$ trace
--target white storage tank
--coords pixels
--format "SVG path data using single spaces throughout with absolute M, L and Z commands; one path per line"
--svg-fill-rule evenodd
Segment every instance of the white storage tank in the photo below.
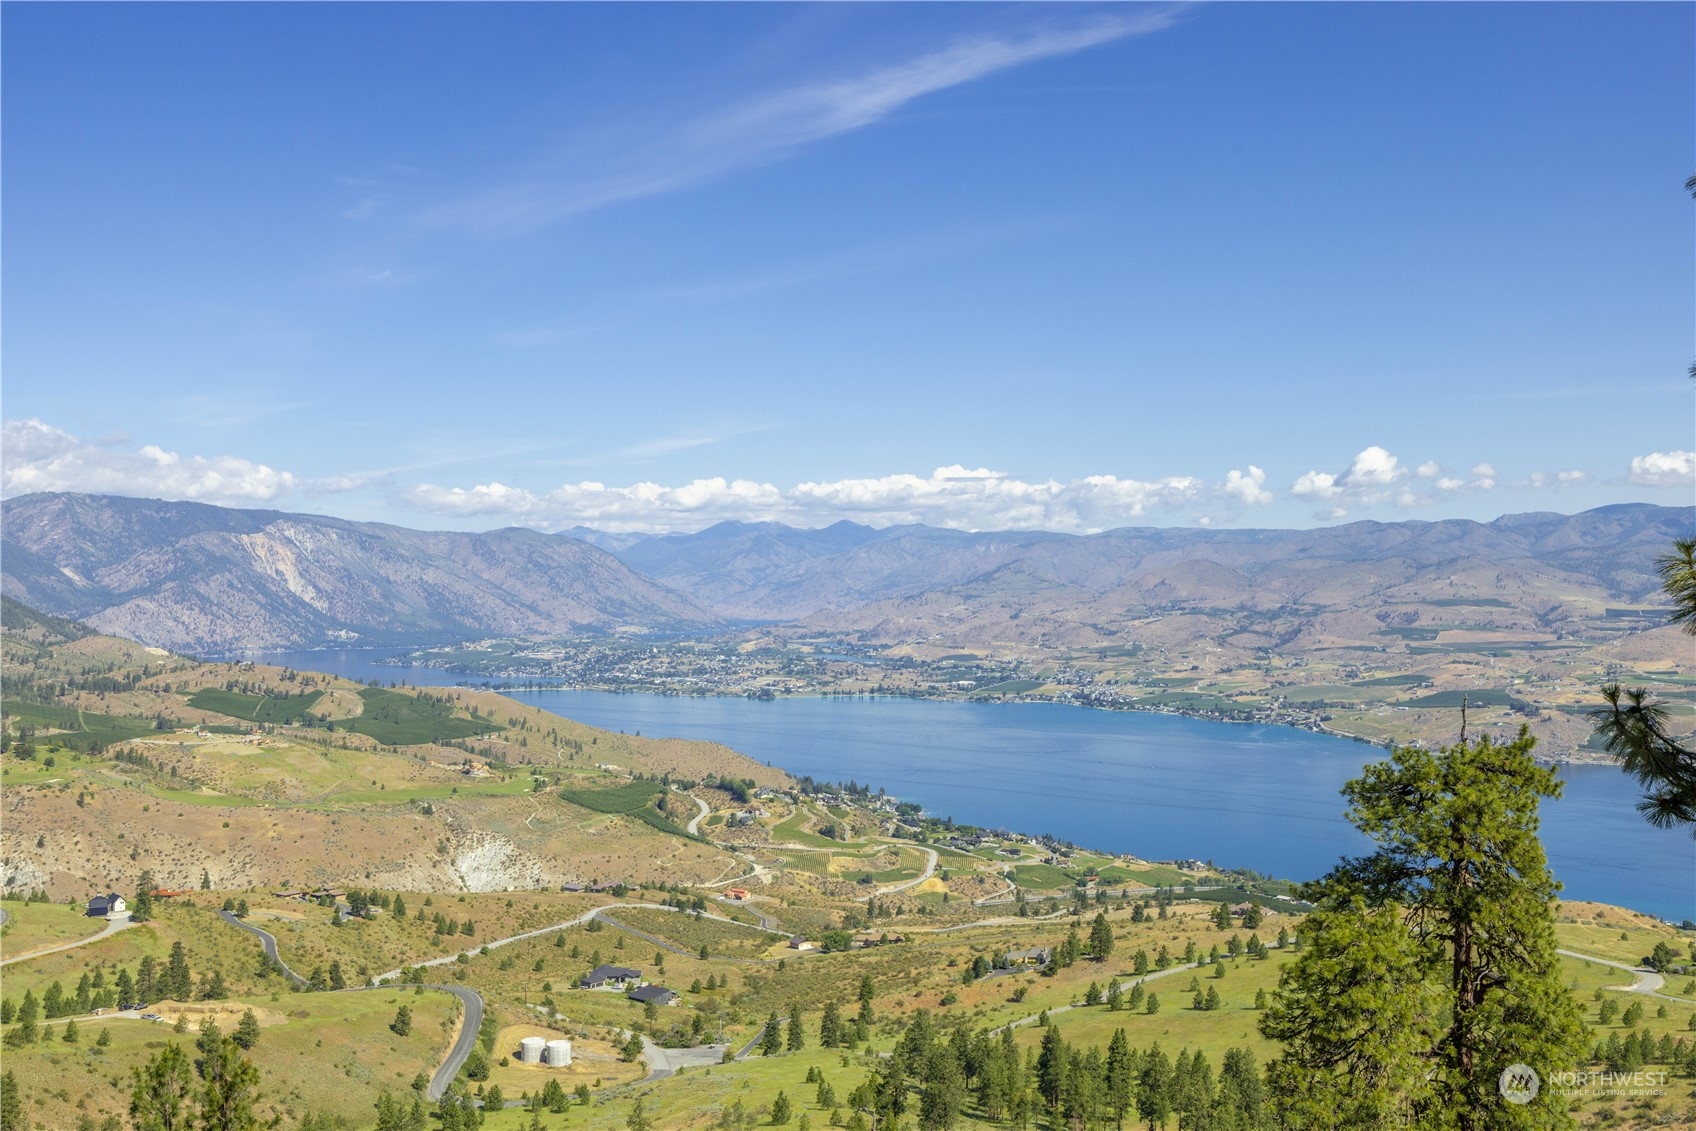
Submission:
M 571 1065 L 571 1041 L 560 1039 L 547 1041 L 546 1048 L 547 1063 L 551 1066 L 562 1067 Z
M 544 1038 L 532 1036 L 521 1039 L 520 1059 L 522 1063 L 531 1064 L 541 1064 L 544 1050 L 546 1043 Z

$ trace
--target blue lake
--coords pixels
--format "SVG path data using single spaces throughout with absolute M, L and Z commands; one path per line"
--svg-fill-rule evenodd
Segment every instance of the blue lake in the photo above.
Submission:
M 1322 874 L 1343 855 L 1364 852 L 1368 843 L 1344 820 L 1340 786 L 1386 752 L 1361 743 L 1287 728 L 1217 723 L 1142 712 L 1110 712 L 1047 704 L 980 704 L 883 698 L 805 698 L 768 701 L 554 690 L 508 693 L 549 711 L 607 730 L 718 741 L 762 762 L 827 781 L 857 780 L 921 804 L 930 813 L 977 825 L 1061 836 L 1078 844 L 1156 859 L 1198 858 L 1301 880 Z M 1636 785 L 1612 766 L 1564 766 L 1565 796 L 1544 805 L 1542 834 L 1552 867 L 1568 897 L 1616 903 L 1677 921 L 1696 917 L 1696 843 L 1687 832 L 1654 830 L 1636 815 Z M 348 651 L 253 657 L 357 678 L 451 685 L 457 678 L 436 670 L 375 665 L 372 652 Z

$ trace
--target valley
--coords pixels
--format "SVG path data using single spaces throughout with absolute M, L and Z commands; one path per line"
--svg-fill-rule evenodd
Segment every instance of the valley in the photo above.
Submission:
M 122 1126 L 134 1068 L 177 1032 L 187 1043 L 210 1020 L 227 1033 L 249 1012 L 256 1020 L 262 1116 L 301 1126 L 370 1127 L 374 1103 L 433 1110 L 449 1080 L 484 1106 L 483 1127 L 724 1127 L 771 1123 L 787 1103 L 791 1122 L 856 1124 L 856 1092 L 922 1031 L 938 1042 L 1007 1041 L 1020 1059 L 1059 1038 L 1080 1050 L 1105 1047 L 1120 1031 L 1133 1050 L 1263 1065 L 1278 1049 L 1257 1030 L 1259 1011 L 1297 947 L 1308 910 L 1285 883 L 1190 862 L 1154 862 L 1013 831 L 958 826 L 876 791 L 798 779 L 719 745 L 598 730 L 487 690 L 379 687 L 290 667 L 194 661 L 7 605 L 3 865 L 7 1058 L 37 1127 Z M 1664 942 L 1686 951 L 1690 935 L 1619 908 L 1571 903 L 1560 911 L 1566 977 L 1608 1011 L 1595 1036 L 1649 1034 L 1652 1056 L 1680 1065 L 1682 1033 L 1696 1018 L 1696 990 L 1672 978 L 1647 1017 L 1618 1018 L 1641 995 L 1609 965 Z M 148 921 L 97 939 L 80 904 L 92 892 L 153 893 Z M 102 1003 L 113 984 L 171 964 L 179 952 L 190 982 L 126 1013 Z M 677 1005 L 644 1005 L 619 992 L 576 988 L 590 970 L 611 964 L 678 995 Z M 954 1127 L 1004 1127 L 1008 1109 L 1041 1100 L 1017 1089 L 1007 1097 L 961 1093 Z M 516 1044 L 529 1035 L 573 1042 L 569 1068 L 524 1065 Z M 276 964 L 231 916 L 275 938 Z M 460 1017 L 468 999 L 484 1011 L 471 1033 Z M 20 1039 L 25 994 L 38 1017 Z M 1653 1110 L 1681 1111 L 1676 1087 Z

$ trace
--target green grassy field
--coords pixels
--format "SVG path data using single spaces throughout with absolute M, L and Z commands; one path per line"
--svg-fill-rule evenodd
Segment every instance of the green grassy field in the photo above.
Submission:
M 655 782 L 633 781 L 623 785 L 607 788 L 575 788 L 561 785 L 556 791 L 561 800 L 598 813 L 622 815 L 642 822 L 664 833 L 698 840 L 657 810 L 653 804 L 665 791 L 663 786 Z
M 104 919 L 87 917 L 81 905 L 69 907 L 64 904 L 44 903 L 26 903 L 20 900 L 0 901 L 9 918 L 0 930 L 0 952 L 9 957 L 22 954 L 36 949 L 92 936 L 107 926 Z
M 798 805 L 794 813 L 772 827 L 771 834 L 773 843 L 796 843 L 819 848 L 840 848 L 845 842 L 831 839 L 806 830 L 802 826 L 812 819 L 819 818 L 818 812 L 805 805 Z
M 309 1111 L 340 1117 L 352 1128 L 370 1127 L 372 1099 L 383 1089 L 410 1098 L 409 1084 L 416 1074 L 431 1072 L 447 1049 L 458 1007 L 457 1000 L 443 993 L 396 990 L 355 993 L 261 996 L 224 1002 L 215 1018 L 228 1033 L 244 1008 L 252 1008 L 261 1022 L 261 1038 L 249 1055 L 262 1073 L 260 1117 L 280 1117 L 290 1127 Z M 172 1041 L 193 1055 L 194 1030 L 176 1035 L 169 1025 L 129 1019 L 89 1020 L 80 1023 L 77 1043 L 63 1042 L 63 1023 L 54 1023 L 52 1039 L 6 1052 L 6 1064 L 23 1086 L 26 1115 L 33 1125 L 53 1131 L 75 1127 L 79 1115 L 126 1117 L 132 1070 Z M 387 1029 L 402 1001 L 414 1012 L 410 1036 L 398 1037 Z M 106 1048 L 96 1044 L 103 1029 L 111 1036 Z
M 57 730 L 63 733 L 41 736 L 35 742 L 43 749 L 54 745 L 83 752 L 134 737 L 155 733 L 154 723 L 148 721 L 124 718 L 84 711 L 71 707 L 27 703 L 7 698 L 0 709 L 10 722 Z
M 452 709 L 440 703 L 379 688 L 364 688 L 358 694 L 364 705 L 361 715 L 335 723 L 338 727 L 368 736 L 385 745 L 396 746 L 465 739 L 498 729 L 493 721 L 456 717 Z
M 20 962 L 5 967 L 3 994 L 17 1002 L 25 990 L 33 990 L 39 998 L 49 983 L 58 981 L 66 991 L 73 990 L 82 975 L 103 968 L 110 982 L 120 966 L 134 973 L 141 958 L 150 955 L 162 964 L 176 941 L 182 940 L 191 974 L 197 981 L 202 975 L 221 974 L 231 993 L 257 992 L 286 985 L 277 976 L 261 977 L 258 972 L 261 952 L 257 941 L 224 925 L 209 906 L 192 907 L 180 902 L 156 901 L 157 918 L 150 922 L 134 925 L 97 942 Z
M 259 696 L 229 691 L 217 688 L 201 688 L 188 699 L 189 706 L 257 723 L 278 724 L 293 722 L 311 710 L 324 693 L 318 690 L 281 697 Z

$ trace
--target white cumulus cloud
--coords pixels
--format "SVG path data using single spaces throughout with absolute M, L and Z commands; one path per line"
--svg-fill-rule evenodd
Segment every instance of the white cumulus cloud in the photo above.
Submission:
M 1344 478 L 1345 487 L 1361 489 L 1388 486 L 1406 475 L 1406 471 L 1398 466 L 1398 458 L 1380 446 L 1372 445 L 1357 454 Z
M 615 488 L 596 482 L 568 483 L 545 493 L 493 483 L 465 488 L 420 484 L 408 494 L 414 504 L 436 513 L 458 516 L 495 516 L 536 525 L 568 526 L 580 524 L 610 531 L 694 530 L 723 520 L 778 521 L 800 526 L 818 526 L 845 519 L 876 526 L 916 523 L 967 530 L 1034 529 L 1087 533 L 1129 524 L 1155 513 L 1170 513 L 1211 499 L 1231 504 L 1265 504 L 1271 495 L 1263 489 L 1264 473 L 1251 465 L 1248 473 L 1234 471 L 1216 486 L 1191 475 L 1145 480 L 1096 475 L 1065 481 L 1026 481 L 992 469 L 949 465 L 925 475 L 905 474 L 800 483 L 791 487 L 715 477 L 674 487 L 648 482 Z
M 1235 469 L 1230 470 L 1221 489 L 1225 495 L 1237 498 L 1245 505 L 1270 505 L 1274 500 L 1274 495 L 1264 488 L 1266 473 L 1260 468 L 1250 464 L 1246 474 Z
M 292 493 L 301 483 L 294 474 L 234 456 L 184 456 L 150 444 L 132 450 L 113 444 L 91 443 L 37 419 L 7 421 L 0 430 L 0 494 L 9 497 L 36 492 L 84 492 L 230 503 L 268 502 Z
M 1676 450 L 1667 453 L 1656 452 L 1632 458 L 1629 475 L 1630 481 L 1639 485 L 1660 487 L 1667 486 L 1685 486 L 1696 484 L 1696 451 Z
M 1328 473 L 1310 470 L 1298 478 L 1290 490 L 1294 495 L 1321 498 L 1333 498 L 1343 493 L 1343 488 L 1337 484 L 1338 476 Z

